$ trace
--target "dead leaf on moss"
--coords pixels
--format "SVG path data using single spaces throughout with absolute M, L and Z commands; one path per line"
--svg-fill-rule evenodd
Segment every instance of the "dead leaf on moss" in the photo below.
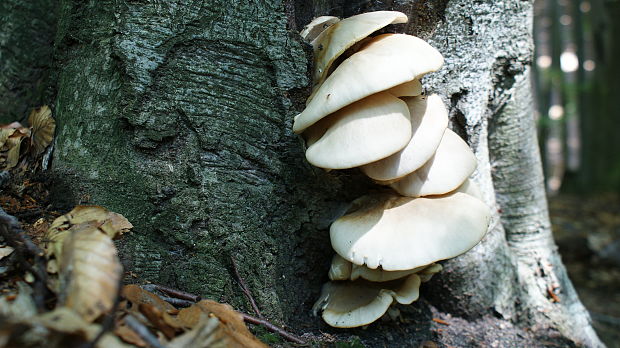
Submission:
M 101 231 L 96 224 L 91 222 L 72 226 L 69 234 L 64 241 L 60 261 L 60 303 L 73 309 L 87 321 L 92 322 L 101 315 L 111 310 L 116 299 L 119 282 L 122 274 L 122 268 L 114 244 L 109 236 Z
M 51 109 L 46 105 L 43 106 L 32 110 L 28 118 L 28 122 L 31 128 L 31 135 L 30 139 L 31 153 L 35 156 L 37 156 L 43 152 L 51 142 L 53 138 L 55 129 L 55 122 L 52 116 Z

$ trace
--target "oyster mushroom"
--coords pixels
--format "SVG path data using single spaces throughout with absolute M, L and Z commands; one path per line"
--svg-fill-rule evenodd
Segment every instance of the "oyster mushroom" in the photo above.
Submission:
M 455 133 L 447 128 L 436 151 L 432 157 L 420 168 L 395 182 L 390 185 L 393 189 L 402 195 L 412 197 L 417 197 L 431 195 L 440 195 L 454 190 L 460 186 L 473 172 L 477 165 L 476 157 L 466 143 Z
M 432 95 L 428 97 L 421 96 L 405 99 L 409 109 L 411 120 L 413 134 L 407 146 L 398 152 L 388 157 L 361 167 L 362 171 L 371 178 L 377 181 L 391 181 L 405 176 L 415 171 L 427 162 L 435 153 L 440 143 L 448 124 L 448 113 L 440 97 L 436 95 Z
M 429 72 L 439 69 L 443 63 L 443 58 L 439 52 L 424 41 L 416 37 L 402 34 L 384 34 L 373 38 L 365 47 L 342 62 L 317 90 L 314 96 L 303 111 L 295 117 L 293 128 L 294 132 L 299 133 L 326 116 L 350 104 L 373 94 L 416 79 Z
M 490 218 L 490 210 L 483 202 L 465 193 L 455 192 L 441 197 L 426 197 L 416 198 L 404 197 L 393 194 L 379 194 L 365 196 L 355 201 L 353 211 L 336 220 L 330 227 L 331 244 L 335 251 L 345 259 L 357 265 L 365 265 L 373 270 L 380 266 L 388 271 L 408 270 L 442 260 L 455 257 L 474 247 L 485 235 Z
M 307 130 L 307 143 L 306 157 L 309 162 L 318 167 L 328 169 L 343 169 L 355 167 L 376 161 L 391 155 L 404 147 L 409 141 L 412 132 L 409 111 L 406 104 L 401 100 L 386 92 L 381 92 L 363 99 L 342 109 L 318 122 Z

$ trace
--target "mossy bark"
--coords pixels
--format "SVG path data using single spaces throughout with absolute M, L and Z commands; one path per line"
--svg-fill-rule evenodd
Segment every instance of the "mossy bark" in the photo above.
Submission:
M 49 84 L 50 67 L 52 66 L 53 41 L 56 18 L 56 1 L 50 0 L 34 0 L 30 1 L 12 0 L 2 0 L 0 4 L 0 124 L 4 124 L 25 119 L 30 108 L 37 107 L 43 104 L 50 99 L 46 89 Z
M 515 226 L 495 213 L 490 234 L 471 252 L 446 264 L 446 271 L 423 291 L 423 300 L 400 310 L 412 324 L 376 323 L 367 330 L 335 331 L 308 313 L 325 279 L 332 253 L 327 232 L 329 225 L 354 199 L 377 188 L 356 170 L 324 172 L 305 163 L 301 140 L 291 132 L 292 117 L 302 109 L 309 90 L 308 81 L 310 54 L 296 32 L 315 15 L 332 14 L 346 16 L 370 10 L 395 9 L 409 14 L 412 23 L 395 27 L 429 40 L 447 58 L 444 69 L 423 81 L 429 92 L 439 93 L 450 107 L 452 125 L 475 149 L 480 164 L 475 176 L 483 188 L 487 202 L 496 207 L 494 185 L 540 167 L 539 161 L 515 171 L 493 171 L 492 159 L 503 147 L 490 147 L 489 125 L 510 100 L 522 111 L 516 117 L 531 118 L 526 99 L 513 97 L 528 86 L 514 83 L 527 74 L 531 56 L 530 1 L 400 1 L 396 2 L 280 1 L 267 2 L 110 0 L 102 1 L 61 0 L 55 46 L 59 68 L 55 106 L 58 128 L 53 165 L 58 200 L 100 204 L 125 215 L 136 225 L 133 233 L 123 238 L 121 247 L 126 268 L 142 279 L 163 283 L 250 310 L 235 281 L 230 262 L 232 257 L 266 317 L 287 324 L 299 332 L 318 333 L 318 329 L 361 336 L 369 346 L 410 346 L 428 339 L 464 346 L 469 342 L 496 342 L 504 346 L 535 346 L 537 337 L 549 337 L 549 331 L 527 332 L 509 323 L 532 325 L 523 315 L 533 308 L 519 308 L 525 295 L 516 257 L 506 237 Z M 560 330 L 562 336 L 594 346 L 599 343 L 591 331 L 561 324 L 572 318 L 540 318 L 540 328 Z M 432 316 L 459 315 L 459 330 L 438 330 Z M 579 300 L 560 291 L 561 306 L 580 306 Z M 542 189 L 534 175 L 531 190 L 541 199 Z M 542 247 L 555 251 L 547 233 Z M 587 313 L 577 311 L 581 323 L 587 322 Z M 547 218 L 545 214 L 532 217 L 532 222 Z M 478 327 L 488 327 L 490 331 L 481 333 Z

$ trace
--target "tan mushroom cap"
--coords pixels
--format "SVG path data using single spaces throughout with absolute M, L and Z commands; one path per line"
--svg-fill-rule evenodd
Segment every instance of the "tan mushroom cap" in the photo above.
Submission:
M 310 42 L 314 40 L 325 30 L 332 25 L 341 20 L 337 17 L 331 16 L 321 16 L 314 19 L 304 27 L 300 34 L 300 35 L 305 41 Z
M 314 69 L 313 80 L 315 84 L 320 84 L 325 78 L 333 62 L 343 53 L 357 42 L 365 38 L 374 32 L 390 24 L 406 23 L 408 19 L 406 15 L 400 12 L 392 11 L 377 11 L 373 12 L 365 13 L 350 17 L 336 23 L 320 33 L 312 43 L 314 50 Z
M 373 270 L 379 266 L 388 271 L 394 271 L 411 269 L 460 255 L 475 246 L 485 235 L 490 218 L 490 210 L 482 201 L 463 193 L 457 192 L 441 197 L 416 198 L 404 197 L 393 194 L 381 194 L 364 196 L 353 202 L 353 211 L 336 220 L 330 227 L 331 246 L 339 255 L 357 265 L 365 265 Z
M 309 162 L 315 166 L 328 169 L 343 169 L 355 167 L 376 161 L 391 155 L 406 146 L 411 136 L 411 124 L 407 105 L 401 100 L 385 92 L 380 92 L 350 105 L 322 120 L 308 129 L 306 157 Z
M 440 97 L 436 95 L 432 95 L 428 97 L 423 96 L 405 99 L 409 109 L 411 119 L 413 136 L 405 148 L 398 152 L 388 157 L 361 167 L 362 171 L 371 178 L 378 181 L 389 181 L 403 177 L 413 172 L 425 164 L 435 153 L 440 143 L 448 124 L 448 113 Z
M 440 195 L 454 190 L 460 186 L 473 172 L 477 165 L 476 157 L 466 143 L 455 133 L 447 128 L 435 153 L 423 166 L 399 180 L 391 184 L 392 188 L 402 195 L 412 197 L 417 197 L 431 195 Z
M 379 283 L 362 280 L 337 282 L 329 282 L 324 285 L 321 296 L 312 308 L 316 316 L 320 310 L 323 310 L 322 317 L 326 323 L 333 327 L 348 328 L 361 326 L 369 324 L 380 318 L 388 309 L 394 300 L 402 304 L 410 304 L 418 299 L 421 280 L 415 273 L 409 276 L 395 281 Z
M 416 79 L 396 86 L 391 88 L 385 91 L 397 97 L 415 97 L 421 95 L 423 91 L 423 87 L 420 80 Z
M 418 78 L 427 73 L 439 69 L 443 63 L 443 58 L 439 52 L 424 41 L 416 37 L 402 34 L 385 34 L 376 37 L 372 40 L 361 50 L 342 62 L 317 90 L 314 96 L 302 113 L 296 116 L 293 128 L 294 132 L 299 133 L 326 116 L 354 102 L 376 93 Z

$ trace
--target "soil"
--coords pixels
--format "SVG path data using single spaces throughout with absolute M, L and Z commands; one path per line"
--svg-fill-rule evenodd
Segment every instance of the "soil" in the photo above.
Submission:
M 620 197 L 616 194 L 607 194 L 588 197 L 583 197 L 571 195 L 560 195 L 550 199 L 550 213 L 553 226 L 554 235 L 565 265 L 581 300 L 589 311 L 593 321 L 593 325 L 600 337 L 609 348 L 620 348 Z

